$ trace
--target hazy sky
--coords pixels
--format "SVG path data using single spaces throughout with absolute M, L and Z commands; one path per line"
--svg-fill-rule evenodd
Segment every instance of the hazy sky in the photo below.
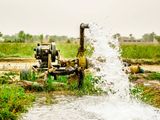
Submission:
M 120 32 L 123 35 L 127 35 L 131 33 L 136 36 L 138 36 L 148 32 L 154 32 L 160 35 L 160 0 L 0 0 L 0 32 L 7 34 L 12 34 L 22 30 L 29 33 L 38 34 L 42 33 L 47 34 L 67 35 L 74 36 L 79 36 L 79 24 L 82 22 L 86 23 L 91 22 L 96 22 L 108 29 L 112 33 Z

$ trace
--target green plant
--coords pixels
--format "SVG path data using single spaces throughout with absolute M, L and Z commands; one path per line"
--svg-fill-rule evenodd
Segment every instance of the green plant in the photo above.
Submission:
M 138 59 L 160 59 L 160 45 L 143 44 L 142 44 L 122 44 L 121 46 L 122 52 L 122 56 L 123 58 Z
M 36 45 L 35 43 L 0 43 L 0 56 L 1 58 L 8 57 L 31 57 L 29 58 L 33 57 L 34 53 L 34 51 L 33 51 Z
M 156 107 L 160 108 L 160 90 L 156 88 L 153 86 L 136 85 L 132 90 L 131 88 L 131 94 L 135 96 L 137 98 L 141 100 L 146 103 L 150 104 Z
M 84 82 L 82 88 L 79 89 L 77 86 L 77 81 L 76 81 L 70 85 L 69 85 L 68 89 L 74 91 L 75 94 L 79 96 L 86 95 L 101 94 L 103 91 L 99 88 L 95 88 L 94 84 L 95 82 L 94 78 L 93 80 L 93 75 L 89 73 L 90 74 L 86 74 L 85 77 Z
M 143 87 L 139 86 L 136 86 L 131 89 L 130 90 L 131 94 L 138 98 L 140 98 L 143 91 Z
M 128 76 L 130 77 L 129 78 L 130 82 L 133 82 L 137 80 L 138 78 L 136 75 L 132 74 Z
M 10 80 L 18 74 L 14 72 L 7 72 L 9 73 L 4 73 L 4 74 L 0 76 L 0 84 L 5 84 L 9 83 L 9 79 Z
M 0 76 L 0 84 L 7 84 L 9 79 L 9 78 L 3 75 L 4 76 Z
M 24 69 L 20 71 L 20 79 L 22 80 L 35 81 L 36 79 L 36 73 L 34 72 L 30 69 Z
M 146 44 L 123 44 L 120 46 L 122 50 L 122 56 L 123 58 L 136 59 L 160 59 L 160 45 Z M 8 57 L 27 57 L 32 58 L 34 55 L 34 51 L 33 51 L 36 46 L 36 44 L 34 43 L 0 43 L 0 56 L 1 58 Z M 79 44 L 74 42 L 67 43 L 62 41 L 57 41 L 56 43 L 57 47 L 60 51 L 60 53 L 63 57 L 68 58 L 72 58 L 76 57 L 78 48 L 79 48 Z M 89 44 L 85 45 L 86 51 L 86 55 L 90 55 L 89 56 L 93 53 L 94 47 L 93 49 Z
M 57 42 L 56 44 L 58 49 L 60 50 L 60 54 L 65 58 L 75 58 L 76 57 L 79 46 L 79 45 L 75 43 L 71 43 Z
M 52 76 L 48 76 L 48 79 L 46 80 L 45 87 L 45 91 L 48 91 L 46 92 L 50 91 L 54 91 L 55 90 L 52 83 L 53 83 L 53 79 Z
M 1 101 L 0 108 L 0 120 L 16 120 L 19 114 L 26 111 L 28 106 L 30 106 L 35 99 L 35 98 L 32 94 L 26 93 L 25 92 L 23 88 L 21 87 L 19 87 L 15 85 L 9 85 L 5 84 L 7 85 L 0 85 L 0 103 Z
M 159 80 L 160 82 L 160 73 L 153 72 L 155 73 L 150 73 L 147 77 L 146 79 L 151 80 Z

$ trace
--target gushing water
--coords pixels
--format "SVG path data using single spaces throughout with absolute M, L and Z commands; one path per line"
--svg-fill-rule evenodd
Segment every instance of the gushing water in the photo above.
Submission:
M 94 49 L 93 55 L 92 57 L 92 61 L 94 64 L 94 73 L 96 78 L 100 79 L 100 82 L 96 85 L 99 87 L 103 89 L 104 90 L 111 90 L 112 93 L 115 93 L 114 96 L 121 97 L 125 97 L 125 98 L 129 97 L 129 85 L 128 78 L 127 74 L 124 73 L 124 71 L 122 71 L 123 65 L 121 59 L 120 53 L 119 44 L 118 40 L 113 39 L 105 34 L 102 28 L 95 24 L 90 24 L 90 37 L 89 41 Z
M 106 36 L 106 33 L 104 33 L 103 28 L 100 27 L 96 24 L 91 23 L 89 27 L 90 27 L 90 37 L 89 41 L 94 49 L 92 60 L 92 61 L 94 68 L 94 77 L 99 79 L 99 81 L 96 86 L 100 87 L 104 90 L 109 91 L 109 95 L 107 100 L 95 106 L 88 107 L 88 109 L 87 110 L 101 115 L 105 120 L 160 120 L 160 115 L 156 110 L 156 109 L 150 106 L 143 103 L 141 103 L 134 99 L 132 98 L 131 100 L 129 93 L 129 84 L 128 75 L 121 69 L 123 69 L 123 65 L 120 54 L 120 50 L 118 40 L 113 39 L 111 36 Z

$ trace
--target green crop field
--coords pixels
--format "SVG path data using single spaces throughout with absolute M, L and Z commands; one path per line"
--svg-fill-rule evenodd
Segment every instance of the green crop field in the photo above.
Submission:
M 57 49 L 60 50 L 61 57 L 62 56 L 65 58 L 72 58 L 76 57 L 79 45 L 76 43 L 71 43 L 59 42 L 55 45 L 57 45 Z
M 160 45 L 147 45 L 141 44 L 137 45 L 135 44 L 131 44 L 129 45 L 123 45 L 121 46 L 122 50 L 122 57 L 124 58 L 139 59 L 160 59 Z
M 0 99 L 1 103 L 0 108 L 0 120 L 16 120 L 18 118 L 19 114 L 26 111 L 27 110 L 27 106 L 30 106 L 35 99 L 35 98 L 32 94 L 26 93 L 25 92 L 23 88 L 21 87 L 15 86 L 17 85 L 0 84 Z
M 123 58 L 136 59 L 160 59 L 160 45 L 149 45 L 139 44 L 141 45 L 133 44 L 127 44 L 129 45 L 124 44 L 126 45 L 121 45 L 122 51 L 122 56 Z M 34 51 L 33 51 L 36 46 L 36 44 L 34 43 L 0 43 L 0 58 L 15 57 L 27 58 L 31 58 L 34 57 Z M 57 43 L 57 49 L 60 50 L 60 54 L 65 58 L 72 58 L 76 56 L 79 45 L 76 43 L 58 42 Z M 87 51 L 87 54 L 90 54 L 89 51 Z
M 0 58 L 13 57 L 24 57 L 22 58 L 26 57 L 24 58 L 29 57 L 29 58 L 33 57 L 33 55 L 34 51 L 33 51 L 35 46 L 37 45 L 33 43 L 0 43 Z
M 36 44 L 34 43 L 0 43 L 0 58 L 12 58 L 16 57 L 21 58 L 30 58 L 34 57 L 34 49 L 36 46 Z M 72 58 L 76 56 L 78 48 L 78 44 L 74 43 L 68 43 L 62 42 L 58 42 L 57 45 L 57 49 L 60 50 L 60 53 L 63 57 L 68 58 Z

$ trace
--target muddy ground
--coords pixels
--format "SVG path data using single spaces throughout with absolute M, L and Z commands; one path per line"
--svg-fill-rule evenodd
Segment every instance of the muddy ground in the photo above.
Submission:
M 0 59 L 0 71 L 9 71 L 7 70 L 12 71 L 19 71 L 23 69 L 30 68 L 34 65 L 38 64 L 38 62 L 34 59 L 27 59 L 19 58 L 15 58 L 13 59 Z
M 31 68 L 33 65 L 37 65 L 38 63 L 39 62 L 35 60 L 37 59 L 29 58 L 3 58 L 5 59 L 0 59 L 0 71 L 11 70 L 11 71 L 25 69 L 27 68 Z M 151 65 L 145 64 L 141 66 L 144 70 L 150 71 L 155 72 L 153 71 L 157 72 L 160 72 L 160 64 L 155 64 Z

